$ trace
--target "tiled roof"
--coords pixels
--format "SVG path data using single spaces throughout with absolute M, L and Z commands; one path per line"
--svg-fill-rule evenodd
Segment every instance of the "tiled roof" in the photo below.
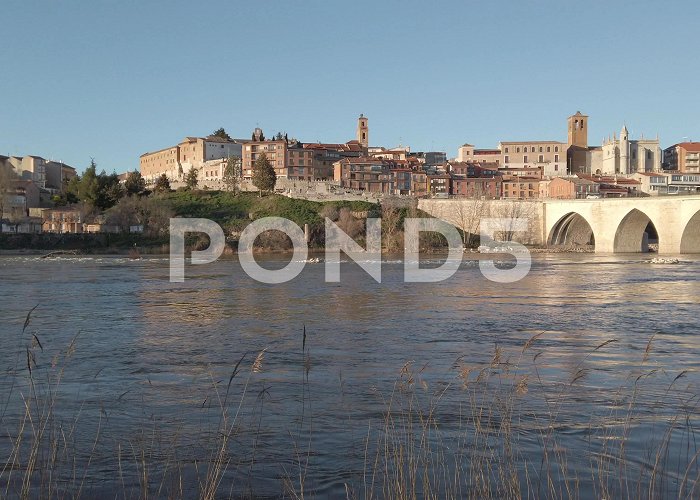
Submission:
M 684 142 L 677 145 L 689 152 L 700 152 L 700 142 Z
M 559 141 L 501 141 L 500 144 L 507 145 L 514 145 L 537 144 L 551 144 L 566 145 L 566 143 L 563 143 Z

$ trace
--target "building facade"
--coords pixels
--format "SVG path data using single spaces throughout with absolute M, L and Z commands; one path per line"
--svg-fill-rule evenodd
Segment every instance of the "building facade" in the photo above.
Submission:
M 499 146 L 502 153 L 502 168 L 528 169 L 533 168 L 540 168 L 545 176 L 552 177 L 567 175 L 566 160 L 567 149 L 568 147 L 566 143 L 554 141 L 528 141 L 526 142 L 501 142 Z
M 47 160 L 39 156 L 31 155 L 22 157 L 14 156 L 9 156 L 7 162 L 13 167 L 19 178 L 23 180 L 32 181 L 39 189 L 48 191 L 54 193 L 59 193 L 63 192 L 68 181 L 76 176 L 76 169 L 61 162 L 51 160 Z
M 140 171 L 147 184 L 154 182 L 157 178 L 164 174 L 172 181 L 182 181 L 192 168 L 197 169 L 199 178 L 203 178 L 200 172 L 206 167 L 210 169 L 208 173 L 213 172 L 217 159 L 219 164 L 230 157 L 241 158 L 243 143 L 248 141 L 226 139 L 214 136 L 206 137 L 187 137 L 177 145 L 156 151 L 143 154 L 140 158 Z M 207 164 L 207 162 L 216 162 Z
M 618 139 L 614 134 L 612 138 L 606 139 L 602 146 L 602 161 L 599 169 L 594 163 L 591 168 L 593 172 L 605 175 L 613 175 L 617 174 L 628 175 L 637 172 L 659 172 L 661 168 L 661 161 L 662 155 L 658 139 L 647 139 L 641 138 L 637 140 L 630 139 L 627 127 L 623 126 Z
M 598 184 L 589 180 L 573 176 L 571 177 L 561 177 L 552 179 L 546 183 L 546 192 L 542 193 L 540 197 L 558 199 L 577 199 L 596 198 L 600 196 Z
M 361 157 L 359 158 L 345 158 L 340 160 L 334 164 L 334 181 L 344 188 L 375 193 L 381 193 L 392 194 L 394 191 L 394 178 L 391 170 L 392 164 L 385 160 L 368 157 Z
M 472 144 L 465 144 L 458 149 L 458 154 L 456 160 L 459 162 L 467 162 L 490 163 L 500 164 L 502 160 L 501 150 L 497 149 L 476 149 Z
M 665 149 L 663 153 L 663 167 L 665 170 L 676 171 L 683 173 L 700 173 L 700 142 L 685 142 L 676 144 Z

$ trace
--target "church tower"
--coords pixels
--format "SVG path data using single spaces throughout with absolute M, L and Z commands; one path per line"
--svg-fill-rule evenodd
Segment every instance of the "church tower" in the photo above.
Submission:
M 357 140 L 363 147 L 368 148 L 368 120 L 362 113 L 358 119 L 357 132 Z
M 620 134 L 619 146 L 620 156 L 620 164 L 619 173 L 626 174 L 630 172 L 629 153 L 629 137 L 628 130 L 624 124 Z
M 588 148 L 587 131 L 588 133 L 588 116 L 582 115 L 580 111 L 576 111 L 578 112 L 568 118 L 568 145 L 580 147 L 586 149 Z

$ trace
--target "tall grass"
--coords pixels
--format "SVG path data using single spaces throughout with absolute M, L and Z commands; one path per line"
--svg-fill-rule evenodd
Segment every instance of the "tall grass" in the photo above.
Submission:
M 455 359 L 448 371 L 437 376 L 427 363 L 408 362 L 396 369 L 396 378 L 391 387 L 374 387 L 377 415 L 359 423 L 367 432 L 354 442 L 359 458 L 331 490 L 321 488 L 316 470 L 319 466 L 314 386 L 309 376 L 313 371 L 312 338 L 304 329 L 299 353 L 274 353 L 264 347 L 233 360 L 226 379 L 210 367 L 206 389 L 199 391 L 197 409 L 183 406 L 182 412 L 202 412 L 196 438 L 185 426 L 167 425 L 149 413 L 148 405 L 127 391 L 110 399 L 80 401 L 73 388 L 62 387 L 81 342 L 79 334 L 60 350 L 29 330 L 31 311 L 24 324 L 13 366 L 2 385 L 0 496 L 22 498 L 229 498 L 277 495 L 290 498 L 307 498 L 339 492 L 350 498 L 699 498 L 700 467 L 695 432 L 698 416 L 697 395 L 679 386 L 687 373 L 667 374 L 653 364 L 654 336 L 650 339 L 624 384 L 604 395 L 603 410 L 571 420 L 569 398 L 590 393 L 587 358 L 615 347 L 615 338 L 599 344 L 571 368 L 567 379 L 550 380 L 542 334 L 534 335 L 520 349 L 495 347 L 489 362 L 470 365 L 465 355 Z M 266 444 L 271 394 L 275 393 L 269 359 L 284 354 L 299 372 L 296 416 L 288 425 L 288 450 L 270 450 Z M 140 420 L 126 422 L 118 407 L 125 402 L 142 409 Z M 669 384 L 650 406 L 645 391 L 651 380 Z M 585 435 L 575 449 L 567 449 L 567 432 Z M 340 420 L 347 411 L 348 424 L 354 424 L 351 410 L 338 409 Z M 61 406 L 74 397 L 70 412 Z M 84 410 L 99 405 L 99 412 Z

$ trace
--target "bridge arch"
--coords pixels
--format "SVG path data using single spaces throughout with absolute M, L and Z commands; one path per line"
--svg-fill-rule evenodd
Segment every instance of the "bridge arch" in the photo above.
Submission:
M 656 228 L 648 215 L 641 211 L 635 208 L 628 212 L 618 225 L 615 235 L 613 250 L 616 253 L 632 253 L 647 252 L 649 243 L 654 241 L 658 242 L 658 234 Z
M 686 225 L 681 236 L 680 253 L 700 253 L 700 211 L 697 211 L 690 219 Z
M 548 237 L 547 244 L 555 246 L 560 245 L 574 246 L 583 245 L 595 245 L 595 236 L 590 224 L 583 216 L 576 212 L 569 212 L 559 219 L 553 226 Z

